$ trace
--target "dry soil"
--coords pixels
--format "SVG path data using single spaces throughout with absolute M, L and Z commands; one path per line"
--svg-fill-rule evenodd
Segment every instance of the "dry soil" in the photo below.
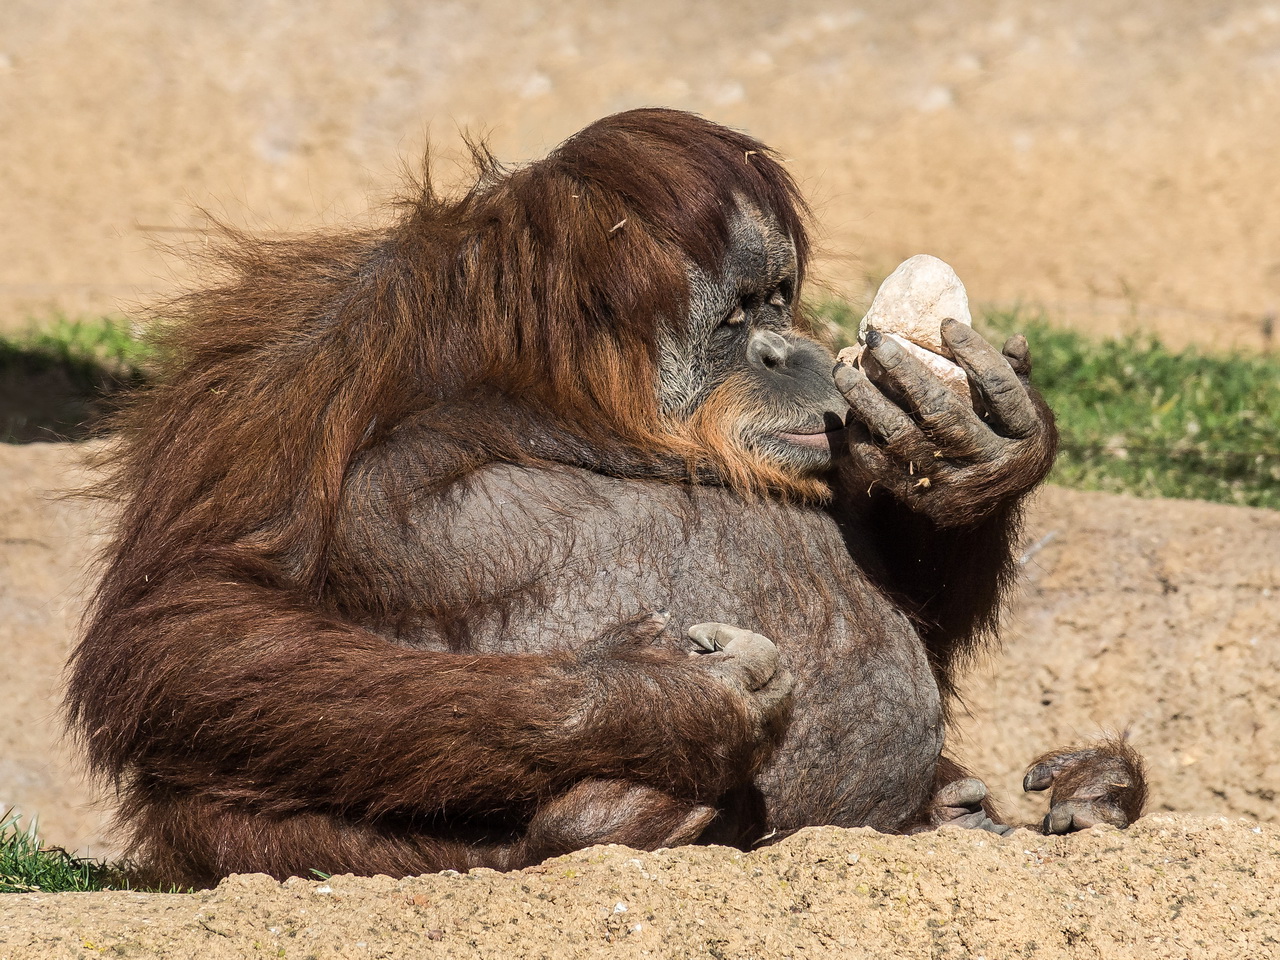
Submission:
M 1020 830 L 1005 838 L 951 829 L 913 838 L 887 837 L 868 830 L 810 829 L 753 854 L 708 847 L 641 853 L 618 847 L 597 847 L 510 875 L 486 871 L 411 879 L 335 877 L 327 881 L 292 880 L 282 885 L 260 875 L 230 878 L 213 891 L 189 895 L 104 894 L 8 896 L 0 915 L 0 958 L 47 960 L 98 956 L 200 958 L 280 957 L 351 958 L 394 957 L 623 958 L 876 958 L 882 960 L 1049 958 L 1271 958 L 1280 950 L 1280 829 L 1244 820 L 1158 816 L 1141 821 L 1125 833 L 1100 827 L 1080 836 L 1050 839 Z
M 459 129 L 487 134 L 501 157 L 530 159 L 600 114 L 643 104 L 677 105 L 749 130 L 784 152 L 814 203 L 822 229 L 820 273 L 834 291 L 857 298 L 903 257 L 923 250 L 953 262 L 978 302 L 1027 305 L 1094 332 L 1152 328 L 1173 343 L 1268 348 L 1267 319 L 1280 305 L 1280 6 L 1214 0 L 866 2 L 511 2 L 236 3 L 231 0 L 0 0 L 0 331 L 58 311 L 126 310 L 188 278 L 180 260 L 156 247 L 201 244 L 208 219 L 196 208 L 268 232 L 375 218 L 431 135 L 441 178 L 458 182 Z M 647 854 L 599 848 L 518 874 L 289 882 L 239 877 L 200 895 L 19 895 L 0 897 L 0 956 L 559 956 L 1178 957 L 1265 957 L 1279 954 L 1280 775 L 1280 514 L 1197 503 L 1159 502 L 1046 489 L 1030 514 L 1022 588 L 1007 617 L 1004 653 L 974 667 L 955 747 L 1015 813 L 1031 822 L 1043 811 L 1017 787 L 1024 763 L 1044 747 L 1124 727 L 1151 763 L 1153 815 L 1123 834 L 1104 829 L 1065 839 L 943 832 L 910 839 L 824 828 L 749 855 L 708 847 Z M 113 853 L 113 835 L 57 732 L 57 681 L 87 589 L 83 570 L 105 527 L 91 503 L 49 495 L 85 482 L 77 447 L 0 447 L 0 799 L 38 817 L 49 839 L 93 854 Z

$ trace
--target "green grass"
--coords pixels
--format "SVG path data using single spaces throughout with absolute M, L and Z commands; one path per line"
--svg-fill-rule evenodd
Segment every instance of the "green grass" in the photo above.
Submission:
M 12 371 L 15 367 L 58 366 L 90 379 L 105 372 L 123 381 L 145 376 L 147 364 L 152 355 L 151 347 L 137 336 L 130 321 L 120 317 L 74 318 L 58 316 L 49 324 L 33 326 L 25 333 L 0 338 L 0 374 Z
M 1099 342 L 1035 321 L 1024 326 L 1033 354 L 1033 381 L 1057 415 L 1062 443 L 1051 481 L 1075 488 L 1130 493 L 1140 496 L 1189 498 L 1280 509 L 1280 358 L 1254 354 L 1214 355 L 1191 348 L 1173 352 L 1150 337 L 1130 337 Z M 994 330 L 1011 330 L 1017 318 L 992 317 Z
M 15 813 L 10 811 L 0 816 L 0 893 L 45 892 L 79 892 L 112 889 L 132 889 L 124 868 L 103 862 L 76 857 L 59 848 L 44 846 L 37 835 L 35 823 L 25 828 Z
M 135 336 L 130 323 L 120 318 L 72 319 L 58 318 L 51 324 L 14 337 L 0 337 L 0 442 L 19 442 L 85 438 L 94 434 L 97 425 L 112 408 L 112 398 L 123 390 L 145 381 L 151 357 L 150 347 Z

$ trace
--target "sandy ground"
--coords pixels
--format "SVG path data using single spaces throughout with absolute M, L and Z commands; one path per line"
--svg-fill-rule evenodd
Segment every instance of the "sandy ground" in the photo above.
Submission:
M 0 445 L 0 650 L 4 650 L 0 692 L 0 812 L 12 806 L 38 820 L 41 832 L 53 842 L 97 856 L 115 851 L 106 834 L 107 811 L 92 804 L 93 793 L 80 777 L 59 732 L 60 673 L 74 641 L 81 611 L 92 584 L 86 575 L 104 525 L 95 521 L 96 510 L 89 501 L 68 499 L 65 492 L 89 483 L 79 464 L 87 449 L 85 445 L 39 443 L 21 446 Z
M 911 0 L 766 0 L 518 3 L 513 0 L 328 2 L 201 0 L 2 0 L 0 21 L 0 330 L 60 310 L 128 310 L 183 275 L 182 265 L 153 246 L 201 242 L 201 205 L 234 222 L 271 230 L 340 223 L 380 210 L 431 136 L 442 156 L 441 177 L 456 180 L 460 129 L 487 135 L 500 157 L 533 158 L 587 122 L 616 110 L 653 103 L 686 108 L 749 131 L 784 151 L 815 205 L 823 228 L 821 273 L 836 291 L 856 298 L 907 255 L 928 251 L 954 263 L 976 301 L 1047 308 L 1054 317 L 1098 332 L 1146 326 L 1176 343 L 1265 346 L 1264 318 L 1280 309 L 1280 200 L 1280 5 L 1233 0 L 1137 0 L 1120 8 L 1108 0 L 967 0 L 943 5 Z
M 333 882 L 333 896 L 299 880 L 282 886 L 262 878 L 238 880 L 196 897 L 119 895 L 0 896 L 0 957 L 98 955 L 241 956 L 258 947 L 287 956 L 473 955 L 578 956 L 600 949 L 650 956 L 1260 957 L 1280 948 L 1280 760 L 1280 513 L 1192 502 L 1150 501 L 1048 488 L 1039 496 L 1028 523 L 1023 583 L 1007 619 L 1004 652 L 975 669 L 964 686 L 970 711 L 952 745 L 1023 823 L 1044 815 L 1042 801 L 1020 794 L 1019 781 L 1027 760 L 1043 749 L 1108 729 L 1127 728 L 1150 764 L 1153 814 L 1133 830 L 1052 840 L 1021 832 L 1008 839 L 948 833 L 919 838 L 889 838 L 862 831 L 819 831 L 751 856 L 705 847 L 641 856 L 615 850 L 577 855 L 530 874 Z M 7 668 L 0 683 L 0 802 L 37 816 L 49 840 L 98 854 L 114 852 L 107 805 L 97 805 L 57 730 L 58 677 L 85 594 L 84 570 L 104 524 L 91 503 L 47 493 L 87 482 L 81 445 L 0 446 L 0 638 Z
M 1070 838 L 1045 838 L 1021 830 L 1004 839 L 952 829 L 914 838 L 887 837 L 868 830 L 810 829 L 751 855 L 723 848 L 688 848 L 644 854 L 617 847 L 598 847 L 515 874 L 478 870 L 466 875 L 408 879 L 335 877 L 326 882 L 293 880 L 281 885 L 261 875 L 230 878 L 213 891 L 191 895 L 13 895 L 0 908 L 0 958 L 161 957 L 237 958 L 266 956 L 332 958 L 489 956 L 511 958 L 641 957 L 780 958 L 1069 958 L 1267 958 L 1280 951 L 1280 829 L 1231 819 L 1155 816 L 1123 833 L 1104 827 Z

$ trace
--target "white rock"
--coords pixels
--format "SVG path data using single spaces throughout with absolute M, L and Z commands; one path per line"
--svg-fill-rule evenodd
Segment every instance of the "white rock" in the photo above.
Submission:
M 942 343 L 940 331 L 942 320 L 950 318 L 972 326 L 966 291 L 958 276 L 948 264 L 938 258 L 922 254 L 907 259 L 884 280 L 859 328 L 858 340 L 864 343 L 866 330 L 870 327 L 886 333 L 893 333 L 930 351 L 950 358 L 950 353 Z
M 947 387 L 964 396 L 969 396 L 968 380 L 964 370 L 956 364 L 941 338 L 941 324 L 947 318 L 972 326 L 966 289 L 951 267 L 939 258 L 921 254 L 904 261 L 881 285 L 870 308 L 859 326 L 858 345 L 842 351 L 839 359 L 866 367 L 876 365 L 872 358 L 864 356 L 865 335 L 869 328 L 890 336 L 906 350 L 924 363 Z
M 885 334 L 926 365 L 935 376 L 946 386 L 962 396 L 966 397 L 970 395 L 966 372 L 958 365 L 895 334 Z M 874 377 L 878 377 L 879 365 L 871 356 L 865 354 L 865 347 L 861 343 L 840 351 L 837 359 L 861 367 Z

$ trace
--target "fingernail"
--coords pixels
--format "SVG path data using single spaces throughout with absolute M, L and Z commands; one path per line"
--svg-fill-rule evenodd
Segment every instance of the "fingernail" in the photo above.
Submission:
M 880 345 L 882 338 L 881 332 L 873 328 L 868 328 L 865 334 L 865 342 L 868 347 L 874 349 Z
M 841 362 L 836 365 L 833 371 L 833 379 L 837 388 L 843 392 L 848 392 L 853 386 L 858 374 L 857 368 L 847 363 Z

